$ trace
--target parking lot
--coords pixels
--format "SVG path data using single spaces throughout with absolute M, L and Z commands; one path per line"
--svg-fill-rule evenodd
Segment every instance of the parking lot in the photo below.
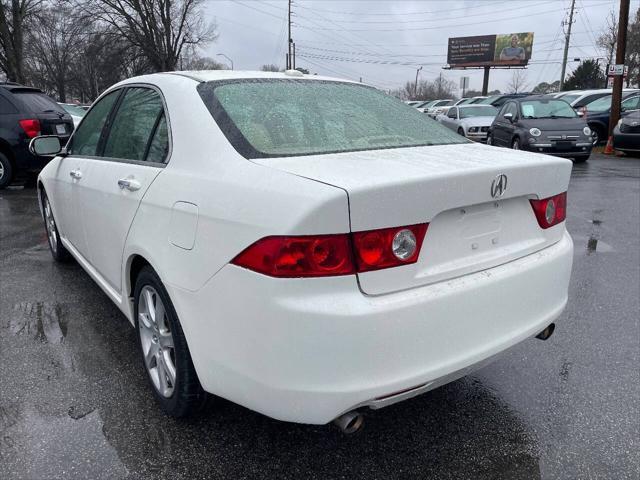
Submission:
M 382 478 L 493 479 L 638 478 L 640 438 L 640 328 L 639 324 L 640 254 L 640 159 L 593 156 L 587 164 L 575 165 L 569 191 L 568 228 L 576 244 L 569 305 L 558 322 L 555 335 L 545 343 L 531 338 L 477 373 L 414 399 L 377 411 L 366 411 L 366 428 L 354 437 L 345 436 L 332 426 L 308 426 L 275 421 L 221 399 L 212 400 L 201 417 L 180 421 L 165 417 L 154 404 L 137 351 L 135 332 L 121 313 L 76 263 L 60 266 L 51 259 L 38 209 L 35 189 L 14 188 L 0 192 L 0 460 L 5 478 Z

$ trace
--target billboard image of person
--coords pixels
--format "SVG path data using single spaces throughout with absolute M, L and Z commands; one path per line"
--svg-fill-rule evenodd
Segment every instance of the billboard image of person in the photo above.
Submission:
M 496 35 L 495 50 L 495 56 L 494 60 L 495 64 L 526 65 L 531 56 L 533 37 L 533 33 L 514 33 L 503 35 Z
M 447 62 L 451 68 L 465 67 L 512 65 L 519 66 L 526 66 L 531 57 L 534 33 L 530 32 L 493 35 L 448 38 Z

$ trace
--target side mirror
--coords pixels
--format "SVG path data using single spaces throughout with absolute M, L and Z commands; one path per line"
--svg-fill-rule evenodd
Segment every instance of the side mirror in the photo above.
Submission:
M 508 120 L 509 122 L 513 122 L 513 114 L 511 113 L 506 113 L 504 116 L 504 118 Z
M 33 155 L 42 156 L 55 156 L 61 152 L 62 148 L 59 137 L 51 135 L 39 136 L 32 139 L 29 144 L 29 150 Z
M 585 111 L 579 110 L 576 112 L 579 117 L 584 117 L 584 112 Z

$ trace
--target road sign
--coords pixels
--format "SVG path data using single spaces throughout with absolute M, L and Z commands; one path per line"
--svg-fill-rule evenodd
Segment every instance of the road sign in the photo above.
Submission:
M 628 67 L 623 64 L 609 64 L 608 67 L 608 76 L 619 76 L 624 75 L 625 77 L 628 72 Z

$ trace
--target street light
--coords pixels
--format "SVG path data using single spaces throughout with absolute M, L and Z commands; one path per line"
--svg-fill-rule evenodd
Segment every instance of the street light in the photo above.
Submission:
M 222 53 L 218 53 L 217 56 L 221 56 L 225 58 L 230 62 L 231 66 L 231 70 L 234 70 L 234 65 L 232 59 L 230 58 L 226 55 Z
M 422 69 L 424 67 L 420 66 L 416 71 L 416 78 L 414 88 L 414 100 L 415 100 L 417 96 L 418 78 L 419 73 Z

